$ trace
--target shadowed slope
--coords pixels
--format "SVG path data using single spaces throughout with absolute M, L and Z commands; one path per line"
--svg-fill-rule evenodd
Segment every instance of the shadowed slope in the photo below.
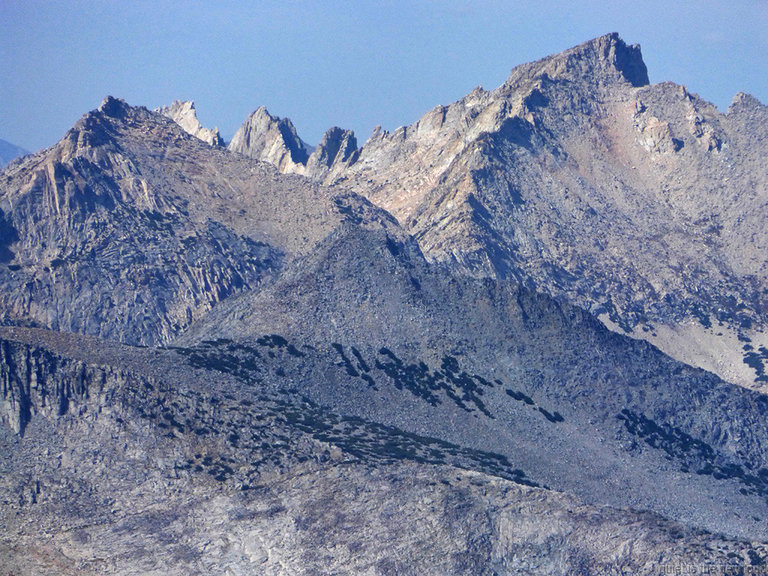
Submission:
M 289 265 L 276 282 L 258 293 L 247 293 L 228 300 L 188 330 L 176 344 L 187 346 L 224 339 L 252 344 L 264 334 L 278 334 L 304 354 L 283 364 L 285 381 L 281 383 L 332 409 L 462 445 L 504 455 L 535 483 L 574 493 L 591 503 L 647 508 L 701 527 L 760 538 L 765 536 L 760 518 L 768 514 L 768 435 L 761 423 L 768 413 L 766 397 L 723 382 L 711 374 L 676 362 L 648 344 L 612 333 L 586 312 L 502 280 L 460 278 L 429 265 L 414 242 L 389 215 L 354 196 L 337 198 L 348 220 L 322 242 L 312 254 Z M 205 351 L 215 363 L 216 348 Z
M 284 258 L 306 251 L 336 225 L 329 192 L 301 178 L 280 175 L 271 167 L 206 145 L 163 116 L 109 97 L 100 108 L 82 118 L 60 143 L 7 169 L 0 178 L 0 286 L 4 320 L 96 335 L 131 343 L 152 344 L 167 341 L 217 302 L 238 291 L 254 287 L 282 265 Z

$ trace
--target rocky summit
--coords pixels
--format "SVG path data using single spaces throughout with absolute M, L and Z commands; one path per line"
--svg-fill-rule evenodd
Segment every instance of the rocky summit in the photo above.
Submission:
M 217 128 L 212 129 L 204 128 L 198 120 L 194 102 L 190 101 L 175 101 L 169 106 L 163 107 L 156 109 L 156 111 L 172 119 L 178 124 L 188 133 L 215 147 L 224 146 L 224 141 L 220 135 Z
M 627 45 L 613 33 L 549 58 L 515 68 L 504 85 L 490 92 L 478 88 L 457 103 L 433 109 L 414 124 L 391 133 L 376 131 L 351 163 L 333 167 L 322 179 L 348 186 L 390 212 L 416 238 L 429 261 L 475 276 L 509 279 L 591 311 L 609 327 L 650 342 L 681 361 L 707 369 L 732 382 L 760 389 L 766 381 L 766 324 L 766 273 L 768 172 L 764 163 L 768 150 L 768 108 L 749 95 L 737 94 L 726 114 L 683 87 L 669 83 L 650 85 L 639 47 Z
M 503 85 L 430 110 L 415 124 L 389 132 L 378 129 L 361 148 L 352 132 L 334 126 L 314 148 L 301 139 L 291 121 L 257 108 L 228 145 L 198 122 L 193 102 L 180 102 L 152 111 L 109 96 L 50 148 L 10 163 L 0 177 L 0 576 L 80 574 L 463 574 L 768 574 L 768 374 L 766 221 L 768 108 L 749 95 L 739 93 L 726 113 L 677 84 L 650 85 L 640 49 L 611 34 L 514 70 Z

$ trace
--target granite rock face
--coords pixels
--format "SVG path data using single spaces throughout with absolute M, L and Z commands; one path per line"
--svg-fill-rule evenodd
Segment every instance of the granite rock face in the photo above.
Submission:
M 303 173 L 307 176 L 317 179 L 326 180 L 330 174 L 339 172 L 356 161 L 359 154 L 356 137 L 352 131 L 334 127 L 324 134 L 320 142 L 307 160 L 306 168 Z
M 763 328 L 766 106 L 740 93 L 725 115 L 677 85 L 650 85 L 639 49 L 609 34 L 565 52 L 515 69 L 505 84 L 492 92 L 477 89 L 455 104 L 435 108 L 415 124 L 389 133 L 380 130 L 360 149 L 352 132 L 333 127 L 313 150 L 300 139 L 290 121 L 257 109 L 226 149 L 202 140 L 191 103 L 154 113 L 110 96 L 50 149 L 16 161 L 0 175 L 0 576 L 26 574 L 660 574 L 682 569 L 761 573 L 768 560 L 768 398 L 762 390 L 768 356 Z
M 284 258 L 303 251 L 335 225 L 328 193 L 306 181 L 278 177 L 273 168 L 204 144 L 163 116 L 109 97 L 99 109 L 84 116 L 57 145 L 8 168 L 0 179 L 0 285 L 1 317 L 6 321 L 96 335 L 134 344 L 153 344 L 168 341 L 224 297 L 253 286 L 280 267 Z
M 300 138 L 290 119 L 272 116 L 263 106 L 252 113 L 235 135 L 228 148 L 232 151 L 273 164 L 283 173 L 300 174 L 319 180 L 330 180 L 330 174 L 337 173 L 356 161 L 358 154 L 357 141 L 352 131 L 334 127 L 326 132 L 317 146 L 313 149 Z
M 768 346 L 765 332 L 768 234 L 765 227 L 768 178 L 766 171 L 768 108 L 749 95 L 737 95 L 727 114 L 675 83 L 650 84 L 639 47 L 627 45 L 612 33 L 551 57 L 515 68 L 503 86 L 489 92 L 479 88 L 454 104 L 436 107 L 412 125 L 390 132 L 379 130 L 352 156 L 355 161 L 312 176 L 350 187 L 392 213 L 417 240 L 428 260 L 477 277 L 509 278 L 587 309 L 613 328 L 649 341 L 678 359 L 711 370 L 730 381 L 760 389 L 768 381 L 766 359 L 759 348 Z
M 300 139 L 290 119 L 272 116 L 263 106 L 252 113 L 246 121 L 235 134 L 228 147 L 231 151 L 239 153 L 254 159 L 266 161 L 276 166 L 281 172 L 290 173 L 301 172 L 300 167 L 305 165 L 309 156 L 307 145 Z
M 217 128 L 212 129 L 204 128 L 197 118 L 194 101 L 174 101 L 171 105 L 159 108 L 156 111 L 172 119 L 178 124 L 188 133 L 215 147 L 224 147 L 224 142 Z

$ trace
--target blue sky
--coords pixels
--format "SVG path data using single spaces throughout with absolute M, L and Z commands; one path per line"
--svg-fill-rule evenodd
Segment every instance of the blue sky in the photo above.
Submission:
M 194 99 L 203 125 L 218 126 L 229 139 L 251 111 L 264 104 L 272 114 L 291 117 L 303 139 L 313 144 L 333 125 L 354 129 L 361 144 L 378 124 L 389 130 L 412 122 L 435 105 L 453 102 L 479 84 L 490 90 L 501 84 L 514 66 L 555 53 L 597 36 L 617 30 L 628 43 L 641 43 L 651 82 L 675 81 L 725 109 L 736 91 L 749 92 L 768 104 L 768 0 L 695 1 L 641 0 L 604 2 L 398 1 L 249 2 L 244 0 L 192 1 L 0 0 L 0 137 L 31 150 L 54 144 L 81 115 L 98 106 L 107 94 L 152 108 L 180 99 Z

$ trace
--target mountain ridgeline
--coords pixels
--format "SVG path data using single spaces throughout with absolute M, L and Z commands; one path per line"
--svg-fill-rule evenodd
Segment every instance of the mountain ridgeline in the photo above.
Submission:
M 478 88 L 457 103 L 433 109 L 414 124 L 391 132 L 377 131 L 360 150 L 346 154 L 349 160 L 318 174 L 262 157 L 288 172 L 299 172 L 353 189 L 390 212 L 415 237 L 429 261 L 475 276 L 508 279 L 590 310 L 612 328 L 648 340 L 679 360 L 713 371 L 729 381 L 760 388 L 766 380 L 763 354 L 751 353 L 766 345 L 766 254 L 768 235 L 765 228 L 768 175 L 763 160 L 768 152 L 768 108 L 749 95 L 737 94 L 727 114 L 672 82 L 650 86 L 638 46 L 627 46 L 617 35 L 608 35 L 549 58 L 516 68 L 502 86 L 490 92 Z
M 768 562 L 768 346 L 766 304 L 768 109 L 751 96 L 738 94 L 726 113 L 671 82 L 651 86 L 640 49 L 611 34 L 519 68 L 496 90 L 477 89 L 456 103 L 436 107 L 411 126 L 377 132 L 360 148 L 352 131 L 332 127 L 314 149 L 301 139 L 291 122 L 258 107 L 226 146 L 217 130 L 203 128 L 190 101 L 151 111 L 109 96 L 51 148 L 15 161 L 0 173 L 0 453 L 0 575 L 11 574 L 660 574 L 682 566 L 758 574 Z

